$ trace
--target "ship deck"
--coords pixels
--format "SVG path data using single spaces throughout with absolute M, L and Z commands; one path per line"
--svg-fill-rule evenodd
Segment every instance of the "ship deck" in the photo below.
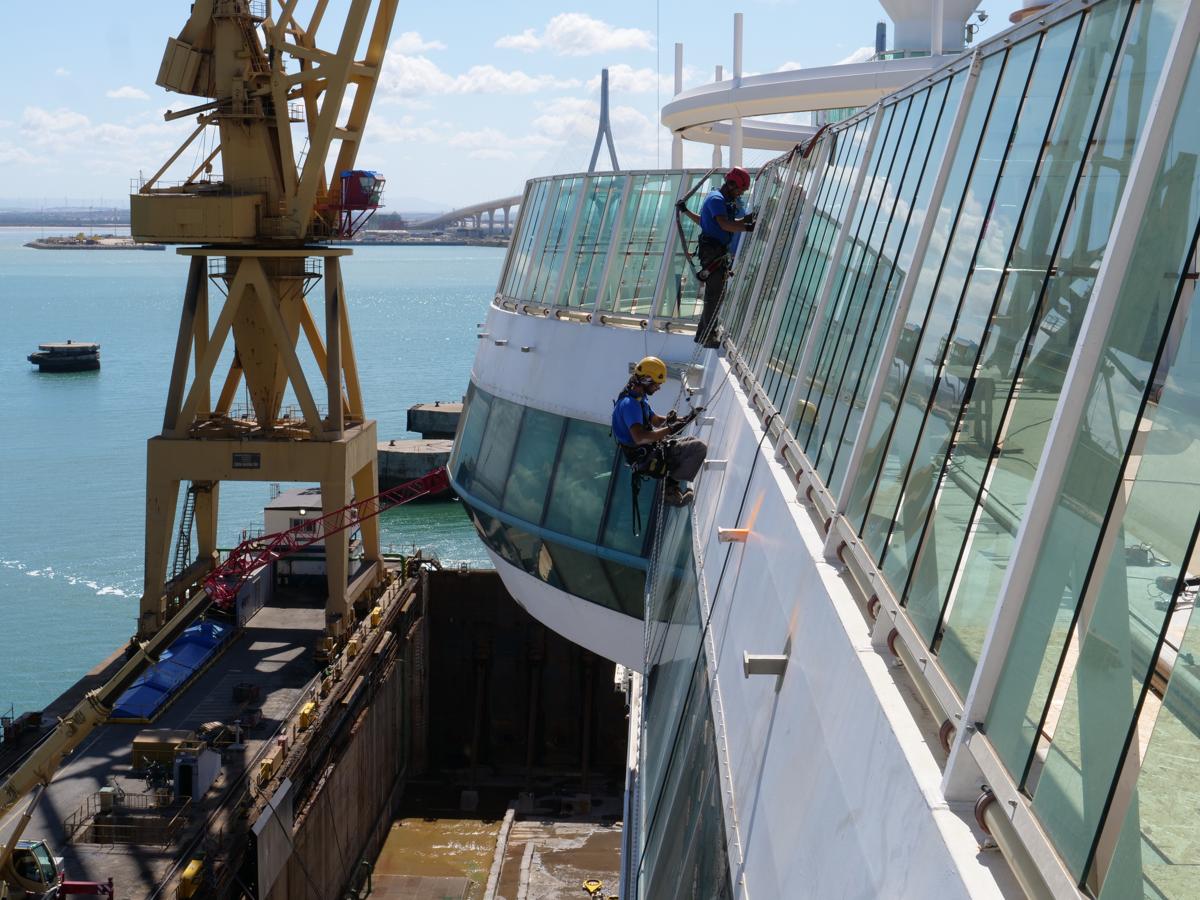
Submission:
M 68 879 L 102 881 L 112 878 L 119 897 L 148 898 L 176 867 L 190 857 L 207 821 L 220 813 L 252 761 L 275 735 L 316 674 L 312 651 L 325 626 L 324 606 L 319 601 L 279 589 L 273 602 L 255 615 L 218 660 L 181 693 L 153 724 L 107 724 L 97 729 L 65 763 L 40 800 L 25 833 L 25 838 L 46 840 L 55 854 L 62 857 Z M 143 843 L 89 843 L 69 836 L 67 821 L 102 788 L 115 785 L 129 797 L 152 794 L 144 779 L 132 772 L 131 745 L 136 735 L 145 728 L 191 730 L 211 721 L 231 722 L 241 714 L 243 704 L 233 701 L 234 686 L 246 681 L 259 687 L 262 722 L 242 736 L 243 749 L 223 751 L 223 769 L 204 801 L 185 810 L 185 822 L 176 840 L 166 847 Z M 4 834 L 24 807 L 17 806 L 0 828 Z

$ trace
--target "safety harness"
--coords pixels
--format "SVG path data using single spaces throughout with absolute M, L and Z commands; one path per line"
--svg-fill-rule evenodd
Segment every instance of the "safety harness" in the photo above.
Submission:
M 629 445 L 616 441 L 625 461 L 630 468 L 633 535 L 641 535 L 642 525 L 639 499 L 642 480 L 647 479 L 662 480 L 668 473 L 667 457 L 675 442 L 672 438 L 648 444 Z M 614 406 L 627 397 L 637 400 L 642 413 L 642 427 L 649 429 L 653 428 L 650 408 L 643 395 L 636 393 L 627 385 L 614 401 Z M 696 418 L 703 408 L 698 406 L 682 418 L 669 419 L 668 426 L 675 434 Z

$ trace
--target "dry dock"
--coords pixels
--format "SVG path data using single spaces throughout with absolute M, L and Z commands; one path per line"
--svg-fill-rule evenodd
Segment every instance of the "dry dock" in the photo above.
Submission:
M 625 725 L 625 696 L 613 690 L 612 665 L 549 632 L 508 597 L 495 573 L 447 571 L 420 559 L 394 563 L 392 582 L 370 602 L 379 605 L 377 626 L 365 609 L 354 652 L 319 662 L 315 653 L 325 626 L 321 592 L 284 587 L 247 623 L 221 657 L 149 724 L 102 725 L 68 760 L 34 809 L 25 837 L 47 840 L 72 879 L 113 880 L 119 898 L 175 897 L 185 867 L 199 859 L 196 897 L 263 897 L 314 900 L 350 896 L 425 898 L 482 898 L 490 878 L 496 898 L 580 896 L 581 877 L 597 877 L 614 888 L 618 862 Z M 134 769 L 133 740 L 146 728 L 194 734 L 201 751 L 219 756 L 219 770 L 211 787 L 191 799 L 179 796 L 181 786 Z M 199 734 L 210 723 L 248 722 L 261 716 L 259 723 L 208 748 Z M 98 670 L 53 704 L 61 710 L 104 674 Z M 515 818 L 498 848 L 500 824 L 511 807 Z M 20 808 L 0 826 L 6 836 Z

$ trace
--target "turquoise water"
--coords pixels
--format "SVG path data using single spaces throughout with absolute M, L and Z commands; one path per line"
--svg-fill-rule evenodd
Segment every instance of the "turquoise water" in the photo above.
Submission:
M 173 252 L 37 251 L 21 246 L 46 230 L 0 229 L 0 415 L 5 426 L 0 473 L 0 714 L 40 707 L 129 638 L 134 628 L 142 576 L 145 440 L 159 431 L 188 264 Z M 475 332 L 497 283 L 503 250 L 468 247 L 365 247 L 343 264 L 366 410 L 378 421 L 380 440 L 405 437 L 406 409 L 416 402 L 460 399 L 465 390 L 476 345 Z M 397 508 L 383 515 L 383 543 L 397 548 L 431 547 L 445 560 L 486 564 L 486 554 L 457 502 Z M 39 343 L 69 339 L 102 344 L 101 372 L 42 375 L 24 359 Z M 221 491 L 221 546 L 233 546 L 243 528 L 260 525 L 270 489 L 266 484 L 224 484 Z

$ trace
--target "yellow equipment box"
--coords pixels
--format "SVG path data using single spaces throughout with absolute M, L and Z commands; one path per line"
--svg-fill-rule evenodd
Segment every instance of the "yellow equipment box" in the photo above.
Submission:
M 137 734 L 132 743 L 132 769 L 137 770 L 145 769 L 150 762 L 159 762 L 169 766 L 173 764 L 175 753 L 181 744 L 194 740 L 194 732 L 190 730 L 144 729 Z

